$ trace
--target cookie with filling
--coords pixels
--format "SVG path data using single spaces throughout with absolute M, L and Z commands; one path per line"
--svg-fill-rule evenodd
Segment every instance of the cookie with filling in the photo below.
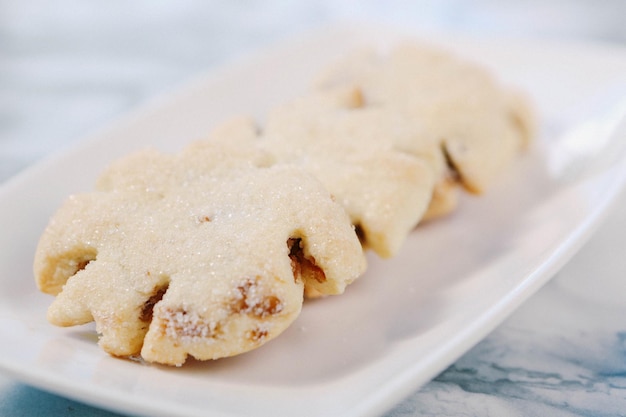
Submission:
M 420 221 L 432 197 L 435 173 L 445 166 L 437 145 L 419 123 L 377 106 L 365 106 L 359 90 L 351 87 L 307 94 L 275 108 L 270 112 L 264 125 L 258 126 L 251 120 L 243 118 L 226 123 L 222 130 L 229 130 L 229 135 L 254 140 L 278 161 L 299 166 L 319 179 L 334 197 L 346 210 L 358 231 L 364 246 L 373 250 L 382 257 L 393 257 L 401 247 L 407 236 Z
M 285 330 L 300 314 L 305 287 L 320 294 L 338 294 L 366 269 L 363 252 L 353 226 L 342 207 L 334 201 L 321 183 L 311 175 L 296 167 L 275 163 L 271 157 L 238 140 L 226 144 L 210 141 L 193 144 L 177 155 L 164 154 L 153 150 L 142 151 L 115 162 L 100 178 L 95 191 L 69 197 L 53 217 L 42 235 L 35 256 L 35 274 L 40 290 L 57 296 L 48 310 L 48 321 L 60 326 L 73 326 L 95 321 L 102 349 L 115 356 L 141 355 L 146 361 L 179 366 L 190 356 L 202 360 L 231 356 L 259 347 Z
M 432 136 L 419 121 L 409 119 L 394 111 L 365 103 L 359 88 L 346 87 L 304 95 L 272 110 L 269 114 L 261 135 L 262 145 L 279 160 L 297 164 L 315 175 L 326 187 L 339 203 L 343 205 L 360 232 L 364 245 L 383 257 L 393 257 L 402 246 L 406 238 L 422 218 L 432 197 L 435 178 L 446 165 Z
M 426 217 L 438 217 L 451 211 L 456 207 L 455 183 L 459 183 L 467 190 L 473 193 L 482 193 L 529 142 L 534 133 L 534 119 L 529 102 L 521 93 L 502 87 L 487 69 L 440 49 L 413 43 L 406 43 L 393 49 L 387 54 L 380 54 L 370 50 L 358 52 L 331 67 L 317 78 L 316 88 L 326 90 L 348 85 L 360 88 L 367 106 L 380 106 L 421 122 L 437 138 L 441 153 L 449 168 L 437 182 L 438 186 L 432 204 Z

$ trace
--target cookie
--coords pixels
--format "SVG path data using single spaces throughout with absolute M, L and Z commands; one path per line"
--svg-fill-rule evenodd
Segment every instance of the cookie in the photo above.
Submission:
M 362 90 L 365 103 L 372 106 L 382 106 L 419 121 L 438 138 L 442 153 L 450 169 L 438 182 L 438 189 L 427 217 L 436 217 L 454 209 L 455 200 L 453 183 L 458 182 L 467 190 L 473 193 L 482 193 L 497 176 L 528 143 L 534 132 L 534 118 L 528 101 L 519 93 L 502 88 L 487 70 L 442 50 L 412 43 L 408 43 L 397 47 L 386 55 L 370 51 L 361 51 L 334 65 L 318 77 L 316 88 L 327 89 L 345 85 L 354 85 Z
M 246 145 L 244 137 L 227 145 L 211 141 L 193 144 L 176 156 L 149 150 L 129 156 L 115 163 L 102 175 L 94 192 L 71 196 L 54 215 L 39 241 L 34 264 L 35 274 L 40 290 L 57 296 L 48 311 L 48 321 L 61 326 L 72 326 L 95 321 L 102 349 L 115 356 L 141 355 L 146 361 L 172 365 L 181 365 L 189 355 L 201 360 L 231 356 L 259 347 L 285 330 L 296 318 L 301 310 L 305 287 L 319 294 L 338 294 L 366 269 L 363 252 L 353 226 L 343 209 L 313 176 L 296 167 L 275 163 L 268 155 Z
M 277 160 L 297 166 L 314 175 L 346 210 L 357 229 L 363 245 L 385 258 L 395 255 L 423 215 L 432 196 L 436 168 L 444 165 L 436 144 L 418 123 L 381 108 L 364 106 L 359 89 L 340 88 L 329 92 L 312 92 L 273 109 L 262 127 L 250 119 L 242 118 L 231 120 L 220 128 L 233 137 L 244 137 L 254 142 Z
M 307 94 L 274 109 L 270 112 L 260 135 L 262 146 L 279 160 L 298 165 L 315 175 L 346 210 L 359 231 L 363 244 L 385 259 L 394 256 L 402 246 L 407 236 L 422 218 L 433 194 L 435 171 L 444 166 L 436 143 L 420 123 L 383 108 L 364 105 L 360 90 L 351 87 Z

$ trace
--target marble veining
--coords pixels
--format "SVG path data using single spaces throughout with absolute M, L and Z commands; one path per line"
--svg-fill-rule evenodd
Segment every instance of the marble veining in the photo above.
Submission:
M 626 323 L 623 319 L 626 315 L 626 305 L 620 300 L 626 292 L 626 264 L 621 250 L 610 250 L 617 248 L 626 226 L 626 210 L 621 209 L 614 212 L 607 222 L 573 260 L 550 282 L 485 339 L 427 385 L 389 413 L 386 417 L 448 415 L 501 416 L 626 416 Z M 590 265 L 600 259 L 601 267 L 594 270 Z M 618 207 L 625 207 L 626 197 L 625 193 Z

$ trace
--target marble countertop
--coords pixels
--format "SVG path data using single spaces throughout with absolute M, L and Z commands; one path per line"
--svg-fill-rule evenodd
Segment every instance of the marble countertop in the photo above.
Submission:
M 626 4 L 617 0 L 599 3 L 591 1 L 541 1 L 511 2 L 446 0 L 438 2 L 326 1 L 290 2 L 280 0 L 239 2 L 186 0 L 180 2 L 114 1 L 100 3 L 65 0 L 50 2 L 44 0 L 0 1 L 0 183 L 46 156 L 70 147 L 91 132 L 150 99 L 175 88 L 199 72 L 296 33 L 330 22 L 348 20 L 373 21 L 433 31 L 588 40 L 626 45 Z M 444 372 L 387 413 L 386 417 L 425 416 L 626 416 L 626 279 L 626 260 L 623 255 L 626 244 L 626 196 L 624 192 L 603 227 L 557 275 L 498 328 Z M 118 415 L 36 389 L 0 373 L 0 416 L 111 416 Z

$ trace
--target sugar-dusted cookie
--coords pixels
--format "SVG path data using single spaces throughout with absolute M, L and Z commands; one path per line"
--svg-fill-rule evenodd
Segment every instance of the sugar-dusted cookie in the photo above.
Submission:
M 432 198 L 435 172 L 445 167 L 437 144 L 419 121 L 411 120 L 385 108 L 364 105 L 359 89 L 347 87 L 334 90 L 307 94 L 274 109 L 269 114 L 261 134 L 261 144 L 279 160 L 296 164 L 313 173 L 344 207 L 360 231 L 364 245 L 383 257 L 393 256 L 422 217 Z
M 382 257 L 391 257 L 398 251 L 406 237 L 419 221 L 427 208 L 433 192 L 434 173 L 445 166 L 437 145 L 419 123 L 381 108 L 364 106 L 359 91 L 353 88 L 341 88 L 327 92 L 313 92 L 273 109 L 269 114 L 265 125 L 258 127 L 253 121 L 243 118 L 229 122 L 222 129 L 234 137 L 257 138 L 257 143 L 277 160 L 296 165 L 315 175 L 346 210 L 357 229 L 365 247 L 371 248 Z
M 345 85 L 356 85 L 362 90 L 365 103 L 372 106 L 381 106 L 418 120 L 440 140 L 443 153 L 452 171 L 438 191 L 440 198 L 435 198 L 430 218 L 451 210 L 454 206 L 454 197 L 450 195 L 452 179 L 456 178 L 467 190 L 476 193 L 482 192 L 512 158 L 529 140 L 533 132 L 533 119 L 530 107 L 522 95 L 502 88 L 485 69 L 456 57 L 445 51 L 420 45 L 407 43 L 397 47 L 385 56 L 369 51 L 361 51 L 332 67 L 318 78 L 317 87 L 324 89 Z
M 101 177 L 96 191 L 70 197 L 52 218 L 38 245 L 34 268 L 40 290 L 57 296 L 48 311 L 48 320 L 57 325 L 70 326 L 95 321 L 102 348 L 114 356 L 140 355 L 147 361 L 173 365 L 181 365 L 189 355 L 201 360 L 231 356 L 253 349 L 274 338 L 295 320 L 301 310 L 304 287 L 321 294 L 337 294 L 364 271 L 365 262 L 361 246 L 348 216 L 316 179 L 300 169 L 273 162 L 271 157 L 236 140 L 230 146 L 210 141 L 194 144 L 178 155 L 168 155 L 153 151 L 140 152 L 116 162 Z

